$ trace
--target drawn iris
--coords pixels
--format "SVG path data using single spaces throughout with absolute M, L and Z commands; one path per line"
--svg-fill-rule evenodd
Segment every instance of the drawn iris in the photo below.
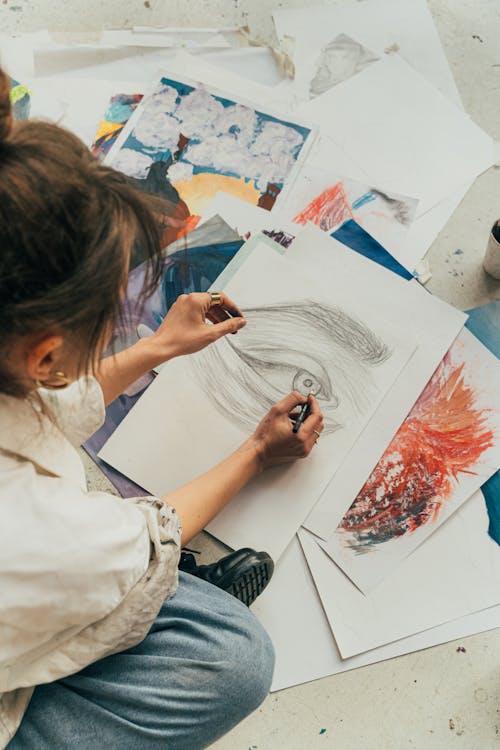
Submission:
M 305 395 L 311 394 L 320 399 L 324 393 L 325 390 L 324 385 L 320 379 L 315 375 L 307 370 L 302 369 L 298 371 L 293 380 L 292 386 L 292 390 L 296 390 Z M 332 406 L 338 406 L 338 398 L 332 393 L 329 400 Z

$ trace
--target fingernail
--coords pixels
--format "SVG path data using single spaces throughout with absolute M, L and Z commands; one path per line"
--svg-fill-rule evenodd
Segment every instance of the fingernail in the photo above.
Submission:
M 242 318 L 239 318 L 237 322 L 237 330 L 235 330 L 231 332 L 233 335 L 237 333 L 239 329 L 243 328 L 246 324 L 246 320 Z

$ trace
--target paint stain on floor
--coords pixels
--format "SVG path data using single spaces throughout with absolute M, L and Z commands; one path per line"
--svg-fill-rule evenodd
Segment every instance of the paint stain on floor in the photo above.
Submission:
M 449 718 L 449 728 L 452 733 L 456 734 L 456 736 L 461 736 L 463 735 L 465 731 L 463 727 L 460 724 L 459 720 L 456 720 L 456 722 L 453 718 Z
M 319 734 L 322 735 L 326 733 L 327 731 L 327 729 L 326 728 L 322 728 L 321 730 L 320 728 Z
M 457 653 L 466 653 L 466 649 L 462 646 L 458 646 L 456 650 Z

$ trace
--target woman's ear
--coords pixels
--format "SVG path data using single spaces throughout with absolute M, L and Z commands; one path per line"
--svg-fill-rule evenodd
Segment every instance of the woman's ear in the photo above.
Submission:
M 26 355 L 26 368 L 28 377 L 36 382 L 42 382 L 49 379 L 53 370 L 57 365 L 61 351 L 63 340 L 62 336 L 50 336 L 28 345 Z

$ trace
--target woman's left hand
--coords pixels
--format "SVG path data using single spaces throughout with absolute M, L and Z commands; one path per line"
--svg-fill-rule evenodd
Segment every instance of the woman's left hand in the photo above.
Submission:
M 243 314 L 234 302 L 221 291 L 220 296 L 220 304 L 213 305 L 210 293 L 205 292 L 180 295 L 169 311 L 164 320 L 151 339 L 163 354 L 163 359 L 167 359 L 196 352 L 229 333 L 235 333 L 246 324 Z

